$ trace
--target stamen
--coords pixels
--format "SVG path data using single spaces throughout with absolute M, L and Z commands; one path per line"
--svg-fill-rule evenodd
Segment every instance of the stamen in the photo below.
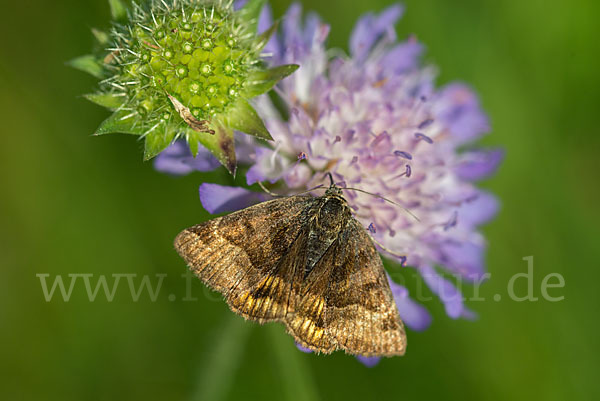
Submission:
M 421 140 L 421 139 L 430 144 L 433 144 L 433 140 L 429 137 L 421 133 L 418 132 L 414 134 L 416 138 L 416 139 Z
M 454 227 L 458 224 L 457 223 L 458 212 L 456 211 L 455 210 L 452 216 L 449 221 L 444 224 L 444 231 L 446 231 L 453 227 Z
M 394 154 L 397 156 L 405 158 L 409 160 L 412 160 L 412 156 L 410 153 L 403 151 L 396 150 L 395 152 L 394 150 Z
M 405 165 L 405 172 L 402 173 L 394 177 L 393 179 L 397 179 L 405 176 L 408 178 L 411 176 L 412 172 L 410 165 L 406 164 L 408 165 Z
M 427 119 L 425 120 L 419 124 L 418 128 L 421 129 L 423 129 L 427 127 L 433 123 L 435 121 L 432 119 Z
M 387 138 L 389 138 L 389 134 L 385 131 L 375 137 L 371 144 L 371 147 L 375 147 L 376 146 L 380 143 Z

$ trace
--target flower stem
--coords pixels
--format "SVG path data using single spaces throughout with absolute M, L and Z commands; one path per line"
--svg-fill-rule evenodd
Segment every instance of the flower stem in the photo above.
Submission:
M 319 399 L 318 393 L 316 387 L 305 360 L 307 356 L 300 352 L 294 345 L 290 339 L 283 331 L 280 325 L 272 324 L 268 326 L 272 346 L 281 374 L 281 380 L 285 393 L 285 399 L 292 401 L 313 401 Z
M 191 401 L 216 401 L 225 399 L 235 377 L 236 372 L 242 361 L 247 338 L 254 325 L 245 321 L 239 316 L 233 314 L 229 314 L 223 323 L 214 343 L 210 342 L 210 348 L 202 366 L 197 388 L 194 393 L 190 398 Z

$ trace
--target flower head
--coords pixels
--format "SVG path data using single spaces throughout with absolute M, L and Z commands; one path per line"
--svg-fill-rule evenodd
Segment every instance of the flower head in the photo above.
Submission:
M 111 0 L 116 23 L 109 34 L 94 31 L 102 48 L 98 55 L 82 57 L 72 61 L 73 65 L 102 79 L 99 92 L 86 96 L 89 100 L 113 110 L 114 114 L 102 123 L 96 131 L 97 135 L 118 132 L 133 134 L 145 139 L 145 159 L 153 158 L 179 137 L 185 139 L 193 155 L 198 155 L 199 145 L 203 145 L 231 172 L 235 172 L 236 162 L 233 135 L 235 129 L 262 139 L 272 139 L 254 108 L 248 103 L 249 99 L 270 89 L 275 83 L 295 70 L 298 66 L 290 65 L 266 69 L 260 57 L 263 48 L 274 31 L 275 25 L 257 37 L 257 19 L 265 0 L 250 0 L 242 9 L 234 10 L 231 0 L 149 0 L 139 3 L 133 2 L 129 12 L 119 0 Z
M 488 120 L 472 90 L 467 85 L 455 83 L 436 90 L 434 68 L 421 66 L 419 58 L 424 48 L 413 36 L 402 42 L 396 40 L 394 25 L 404 10 L 394 5 L 377 15 L 369 14 L 360 19 L 350 38 L 350 56 L 331 57 L 324 45 L 330 28 L 312 13 L 303 24 L 300 6 L 294 5 L 287 13 L 281 34 L 274 37 L 267 46 L 272 53 L 271 63 L 298 63 L 302 68 L 278 84 L 278 94 L 289 109 L 289 118 L 284 118 L 269 98 L 260 97 L 257 105 L 274 140 L 273 147 L 267 148 L 256 144 L 246 183 L 268 181 L 281 193 L 294 194 L 326 182 L 325 173 L 329 171 L 340 186 L 371 192 L 374 196 L 350 189 L 343 192 L 356 217 L 372 235 L 384 255 L 417 270 L 425 282 L 444 304 L 447 313 L 451 318 L 472 317 L 473 313 L 465 306 L 459 289 L 441 273 L 442 269 L 462 280 L 480 280 L 485 272 L 484 257 L 486 241 L 477 228 L 497 214 L 498 202 L 494 196 L 477 188 L 474 182 L 494 173 L 504 155 L 498 150 L 469 150 L 468 145 L 489 131 Z M 426 309 L 409 297 L 408 290 L 390 279 L 390 285 L 401 316 L 407 325 L 416 330 L 424 330 L 432 319 Z M 210 191 L 204 190 L 204 199 L 210 198 Z M 247 192 L 236 197 L 256 196 Z

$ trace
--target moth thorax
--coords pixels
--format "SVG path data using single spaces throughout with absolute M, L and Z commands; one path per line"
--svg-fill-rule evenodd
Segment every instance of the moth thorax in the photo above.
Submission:
M 348 219 L 348 209 L 344 200 L 339 197 L 335 196 L 327 198 L 327 199 L 321 208 L 318 215 L 318 223 L 320 227 L 326 230 L 338 230 L 342 228 Z

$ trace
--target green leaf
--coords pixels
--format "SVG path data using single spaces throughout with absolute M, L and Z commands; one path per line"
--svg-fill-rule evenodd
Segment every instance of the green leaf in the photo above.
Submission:
M 93 94 L 89 94 L 83 95 L 86 99 L 96 104 L 101 106 L 112 110 L 116 110 L 124 104 L 126 99 L 125 96 L 120 96 L 119 94 L 111 93 L 97 93 Z
M 104 78 L 104 69 L 102 64 L 97 60 L 95 56 L 91 55 L 85 55 L 76 58 L 67 62 L 66 64 L 81 71 L 85 72 L 95 77 L 100 79 Z
M 276 31 L 279 25 L 279 21 L 276 21 L 272 26 L 257 37 L 254 43 L 254 49 L 258 52 L 259 52 L 264 48 L 271 38 Z
M 126 19 L 127 17 L 127 8 L 123 2 L 122 0 L 108 0 L 110 7 L 112 19 L 116 21 L 121 21 Z
M 292 64 L 287 65 L 282 65 L 266 70 L 259 70 L 251 73 L 248 79 L 248 85 L 245 92 L 248 98 L 251 98 L 266 92 L 270 90 L 274 85 L 282 79 L 290 75 L 298 69 L 300 65 Z
M 109 36 L 106 32 L 99 30 L 95 28 L 91 28 L 92 33 L 99 44 L 104 46 L 108 44 L 110 40 Z
M 100 135 L 116 133 L 121 133 L 137 135 L 141 135 L 145 132 L 141 126 L 136 124 L 139 120 L 134 116 L 128 117 L 128 115 L 132 113 L 129 111 L 121 110 L 114 113 L 102 123 L 96 131 L 94 135 Z
M 269 140 L 273 140 L 264 123 L 253 107 L 244 99 L 240 99 L 233 105 L 231 110 L 226 117 L 226 124 L 230 127 L 234 129 L 259 138 Z
M 242 9 L 238 11 L 239 18 L 245 21 L 249 31 L 255 33 L 257 29 L 258 21 L 261 12 L 267 0 L 249 0 Z
M 168 129 L 167 125 L 164 123 L 162 123 L 145 136 L 145 140 L 144 159 L 146 161 L 153 158 L 161 152 L 171 144 L 175 138 L 177 131 L 172 129 Z
M 210 128 L 216 132 L 212 135 L 204 132 L 197 132 L 191 129 L 186 129 L 186 135 L 189 147 L 193 155 L 196 156 L 198 149 L 198 144 L 200 144 L 210 151 L 225 168 L 234 176 L 236 171 L 237 164 L 236 160 L 234 138 L 234 133 L 232 128 L 226 126 L 219 121 L 211 121 Z

